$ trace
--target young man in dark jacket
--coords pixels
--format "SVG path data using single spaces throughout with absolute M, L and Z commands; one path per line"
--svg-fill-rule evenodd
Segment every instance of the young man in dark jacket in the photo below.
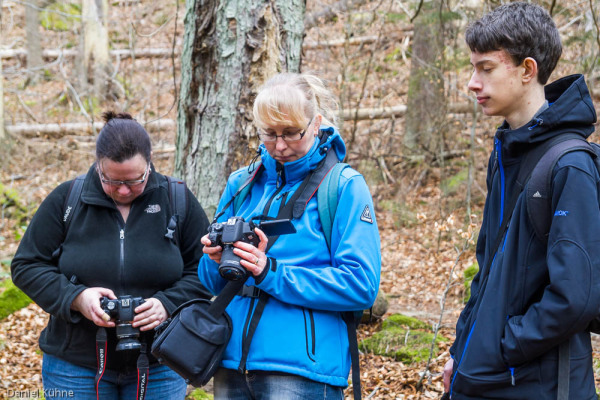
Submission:
M 452 357 L 444 369 L 445 388 L 452 400 L 477 399 L 570 399 L 576 400 L 596 399 L 592 362 L 592 350 L 588 325 L 600 312 L 600 243 L 599 174 L 590 154 L 580 151 L 567 153 L 557 163 L 552 173 L 552 221 L 547 243 L 535 235 L 526 208 L 526 191 L 520 193 L 506 231 L 499 233 L 508 199 L 515 187 L 519 170 L 528 151 L 547 140 L 566 133 L 575 133 L 586 139 L 593 131 L 597 116 L 582 75 L 567 76 L 544 87 L 560 56 L 562 49 L 558 32 L 549 14 L 539 6 L 520 2 L 501 6 L 471 25 L 466 31 L 466 40 L 471 50 L 473 74 L 468 86 L 476 95 L 485 115 L 503 116 L 505 120 L 496 133 L 494 146 L 488 166 L 486 203 L 476 251 L 480 271 L 472 283 L 471 297 L 457 322 L 455 342 L 450 351 Z M 568 385 L 567 392 L 559 395 L 559 347 L 569 350 L 561 391 Z M 497 249 L 494 245 L 498 234 L 503 236 Z

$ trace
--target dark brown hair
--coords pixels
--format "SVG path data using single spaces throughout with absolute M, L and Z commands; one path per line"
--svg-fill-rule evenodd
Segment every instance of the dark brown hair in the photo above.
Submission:
M 102 114 L 105 124 L 98 136 L 96 143 L 96 156 L 98 160 L 106 158 L 119 163 L 129 159 L 140 153 L 148 163 L 151 157 L 151 143 L 149 135 L 142 125 L 137 122 L 129 113 L 116 113 L 112 111 L 107 111 Z
M 562 46 L 559 33 L 549 13 L 539 5 L 522 2 L 515 2 L 500 6 L 473 23 L 467 29 L 465 35 L 466 41 L 472 52 L 484 53 L 492 51 L 505 50 L 512 58 L 516 65 L 520 65 L 527 57 L 532 57 L 538 64 L 538 83 L 546 84 L 552 72 L 555 68 L 562 53 Z

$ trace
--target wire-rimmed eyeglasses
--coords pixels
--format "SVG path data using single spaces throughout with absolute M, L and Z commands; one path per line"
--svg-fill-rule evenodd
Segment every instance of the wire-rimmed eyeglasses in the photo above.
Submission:
M 314 118 L 313 116 L 306 127 L 303 131 L 285 133 L 281 135 L 278 135 L 273 132 L 266 132 L 262 129 L 258 129 L 258 135 L 260 139 L 264 142 L 274 142 L 280 137 L 286 142 L 294 142 L 299 141 L 303 138 L 311 124 Z
M 133 180 L 113 180 L 105 178 L 100 167 L 97 168 L 101 182 L 108 185 L 113 186 L 118 186 L 125 185 L 129 187 L 136 186 L 143 184 L 146 180 L 150 168 L 150 164 L 148 164 L 144 173 L 141 179 Z

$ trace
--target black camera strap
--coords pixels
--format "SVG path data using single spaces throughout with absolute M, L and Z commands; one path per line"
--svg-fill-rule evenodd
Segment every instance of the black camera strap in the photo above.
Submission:
M 105 371 L 107 362 L 107 330 L 103 327 L 99 327 L 96 334 L 96 342 L 97 370 L 95 378 L 95 386 L 97 397 L 97 399 L 100 399 L 99 392 L 99 385 Z M 143 342 L 137 361 L 137 385 L 136 400 L 144 400 L 146 395 L 149 375 L 149 361 L 147 355 L 147 345 Z
M 106 328 L 101 327 L 97 330 L 96 337 L 96 344 L 97 366 L 97 372 L 95 378 L 95 386 L 98 399 L 99 397 L 99 385 L 105 370 L 106 364 L 107 337 Z
M 146 343 L 142 343 L 142 346 L 140 350 L 140 354 L 137 360 L 137 376 L 138 374 L 137 387 L 136 400 L 144 400 L 146 395 L 148 382 L 149 372 L 149 361 L 147 355 L 147 347 Z

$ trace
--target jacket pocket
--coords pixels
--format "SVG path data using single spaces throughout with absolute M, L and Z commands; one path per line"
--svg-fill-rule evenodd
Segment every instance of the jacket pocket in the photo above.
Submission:
M 540 371 L 539 362 L 536 360 L 515 368 L 507 368 L 502 371 L 474 374 L 470 372 L 465 372 L 458 369 L 452 390 L 458 393 L 471 396 L 480 396 L 484 392 L 488 398 L 505 398 L 514 396 L 507 394 L 510 392 L 514 394 L 520 390 L 520 386 L 529 386 L 533 383 L 540 383 Z
M 305 331 L 306 351 L 307 356 L 312 362 L 316 362 L 316 331 L 314 315 L 312 310 L 303 308 L 302 310 L 303 312 Z

